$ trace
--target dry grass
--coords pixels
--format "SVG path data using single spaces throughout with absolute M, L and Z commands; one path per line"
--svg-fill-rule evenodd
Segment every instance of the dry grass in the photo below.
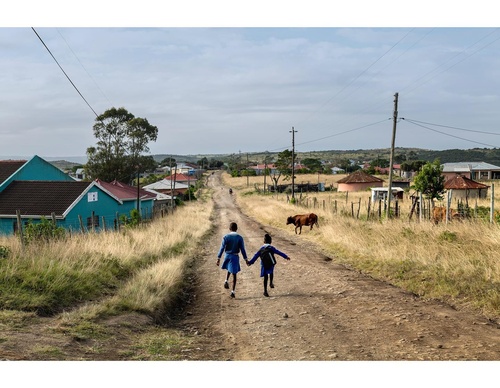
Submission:
M 180 208 L 172 214 L 143 227 L 132 229 L 125 228 L 120 232 L 114 232 L 74 235 L 67 240 L 21 247 L 18 240 L 13 237 L 0 239 L 0 245 L 8 246 L 11 253 L 8 258 L 2 260 L 0 267 L 0 301 L 4 309 L 12 309 L 52 313 L 88 300 L 100 300 L 104 302 L 93 302 L 74 314 L 88 317 L 107 314 L 125 310 L 140 311 L 155 315 L 173 301 L 186 270 L 186 266 L 192 258 L 196 247 L 212 226 L 206 214 L 211 214 L 212 204 L 204 198 Z M 110 294 L 112 298 L 102 298 Z
M 369 193 L 351 193 L 347 203 L 345 193 L 310 193 L 296 196 L 300 203 L 295 205 L 288 203 L 286 195 L 257 195 L 252 185 L 246 186 L 246 178 L 232 178 L 225 173 L 225 183 L 236 189 L 238 202 L 243 210 L 263 223 L 294 233 L 293 227 L 286 225 L 286 216 L 314 211 L 319 217 L 320 228 L 302 234 L 301 239 L 309 239 L 321 245 L 327 254 L 334 257 L 336 261 L 358 269 L 399 286 L 424 297 L 437 298 L 477 309 L 489 316 L 500 316 L 500 263 L 497 257 L 500 250 L 500 229 L 498 225 L 487 222 L 466 221 L 435 225 L 427 219 L 419 223 L 418 218 L 408 219 L 409 207 L 401 206 L 402 216 L 398 219 L 366 219 L 366 207 L 364 211 L 365 217 L 351 217 L 351 200 L 357 204 L 360 197 L 362 204 L 369 199 Z M 489 206 L 489 200 L 478 201 L 478 206 Z M 332 206 L 337 200 L 337 212 Z

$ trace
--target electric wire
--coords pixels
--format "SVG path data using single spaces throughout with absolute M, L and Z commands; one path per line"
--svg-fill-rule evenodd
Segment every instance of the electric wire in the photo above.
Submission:
M 418 83 L 418 85 L 411 89 L 407 92 L 408 94 L 427 83 L 438 75 L 443 73 L 443 72 L 447 71 L 453 67 L 469 58 L 490 45 L 494 43 L 500 39 L 499 37 L 478 49 L 464 58 L 446 68 L 424 81 L 419 82 L 427 76 L 433 73 L 443 66 L 468 50 L 475 46 L 480 42 L 490 36 L 498 30 L 498 28 L 495 29 L 481 38 L 471 45 L 467 47 L 432 70 L 426 73 L 422 76 L 417 79 L 410 84 L 400 90 L 403 92 L 409 87 L 413 85 Z
M 99 86 L 95 80 L 87 70 L 67 41 L 63 35 L 61 33 L 59 29 L 56 29 L 59 34 L 67 46 L 81 66 L 86 73 L 93 82 L 97 88 L 102 94 L 106 99 L 110 105 L 110 106 L 114 106 L 110 100 L 104 92 Z
M 304 142 L 294 144 L 298 146 L 311 143 L 333 137 L 360 130 L 371 126 L 379 124 L 388 120 L 392 120 L 389 118 L 387 119 L 381 120 L 376 122 L 347 130 L 330 135 L 320 138 Z M 269 152 L 276 151 L 289 148 L 287 147 L 289 146 L 283 146 L 285 147 L 281 147 L 274 149 L 268 150 Z
M 63 73 L 74 88 L 87 105 L 92 111 L 95 115 L 97 117 L 99 116 L 85 98 L 70 78 L 66 73 L 57 60 L 45 43 L 40 36 L 32 26 L 33 33 L 34 32 L 35 33 L 43 45 L 52 57 Z
M 361 72 L 346 85 L 324 103 L 320 105 L 318 109 L 310 113 L 303 121 L 309 120 L 308 119 L 317 113 L 345 90 L 349 87 L 355 82 L 364 74 L 384 57 L 390 52 L 406 38 L 413 29 L 413 28 L 405 34 L 399 41 L 394 44 L 385 52 Z M 299 126 L 300 128 L 300 121 Z
M 435 129 L 430 128 L 426 126 L 416 123 L 417 122 L 407 121 L 412 124 L 429 130 L 440 134 L 458 139 L 477 144 L 481 145 L 495 148 L 499 148 L 499 146 L 484 143 L 475 141 L 470 139 L 463 138 L 458 136 L 449 134 Z M 401 120 L 405 120 L 406 121 L 403 117 Z
M 410 122 L 424 124 L 441 127 L 459 130 L 469 132 L 485 134 L 497 136 L 500 136 L 500 133 L 498 133 L 483 131 L 467 129 L 456 127 L 444 125 L 430 123 L 422 121 L 405 118 L 401 119 Z

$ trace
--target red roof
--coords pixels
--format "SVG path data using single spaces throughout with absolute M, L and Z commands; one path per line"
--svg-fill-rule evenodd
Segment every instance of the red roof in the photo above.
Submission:
M 483 184 L 472 180 L 466 177 L 460 175 L 456 175 L 456 176 L 448 180 L 444 184 L 444 188 L 447 189 L 484 189 L 490 187 Z
M 137 187 L 131 186 L 115 180 L 113 182 L 109 183 L 96 179 L 96 183 L 112 194 L 116 197 L 121 200 L 133 200 L 137 199 L 138 192 Z M 139 189 L 139 194 L 141 199 L 153 199 L 157 197 L 153 194 L 143 189 Z
M 180 173 L 175 173 L 177 174 L 173 174 L 169 177 L 167 177 L 168 179 L 173 180 L 180 182 L 193 181 L 193 182 L 196 181 L 196 178 L 192 176 L 187 175 Z

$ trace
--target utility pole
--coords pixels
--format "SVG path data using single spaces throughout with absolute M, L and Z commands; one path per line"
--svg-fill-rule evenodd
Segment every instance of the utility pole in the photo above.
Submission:
M 138 163 L 137 168 L 137 207 L 138 217 L 140 218 L 140 182 L 140 166 Z
M 295 197 L 294 194 L 295 191 L 294 186 L 294 182 L 295 176 L 294 178 L 295 170 L 295 146 L 294 135 L 296 131 L 295 131 L 293 126 L 291 131 L 290 131 L 292 134 L 292 191 L 291 198 L 294 202 Z
M 249 187 L 249 174 L 248 176 L 249 170 L 249 165 L 248 152 L 247 155 L 247 166 L 246 170 L 247 180 L 247 187 Z
M 388 191 L 388 196 L 386 214 L 387 219 L 391 218 L 390 210 L 391 208 L 392 184 L 393 168 L 393 164 L 395 144 L 396 128 L 398 112 L 398 92 L 393 96 L 395 97 L 394 102 L 393 125 L 390 158 L 389 179 L 388 186 L 389 184 Z
M 266 183 L 267 167 L 267 159 L 268 161 L 267 155 L 267 151 L 266 154 L 264 158 L 264 193 L 266 193 Z

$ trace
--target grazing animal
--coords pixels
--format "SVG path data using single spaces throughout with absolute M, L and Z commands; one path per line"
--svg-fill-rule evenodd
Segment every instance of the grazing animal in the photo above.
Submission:
M 432 219 L 435 224 L 437 224 L 446 220 L 446 207 L 434 207 L 433 211 L 433 215 Z M 462 216 L 457 210 L 449 208 L 449 220 L 456 219 L 454 220 L 459 220 L 463 217 Z
M 290 224 L 294 224 L 295 226 L 295 232 L 297 235 L 297 229 L 299 229 L 299 234 L 301 234 L 302 226 L 310 226 L 310 230 L 312 230 L 314 225 L 315 225 L 319 227 L 318 221 L 318 217 L 315 213 L 311 213 L 309 214 L 297 215 L 288 217 L 287 220 L 287 225 Z

